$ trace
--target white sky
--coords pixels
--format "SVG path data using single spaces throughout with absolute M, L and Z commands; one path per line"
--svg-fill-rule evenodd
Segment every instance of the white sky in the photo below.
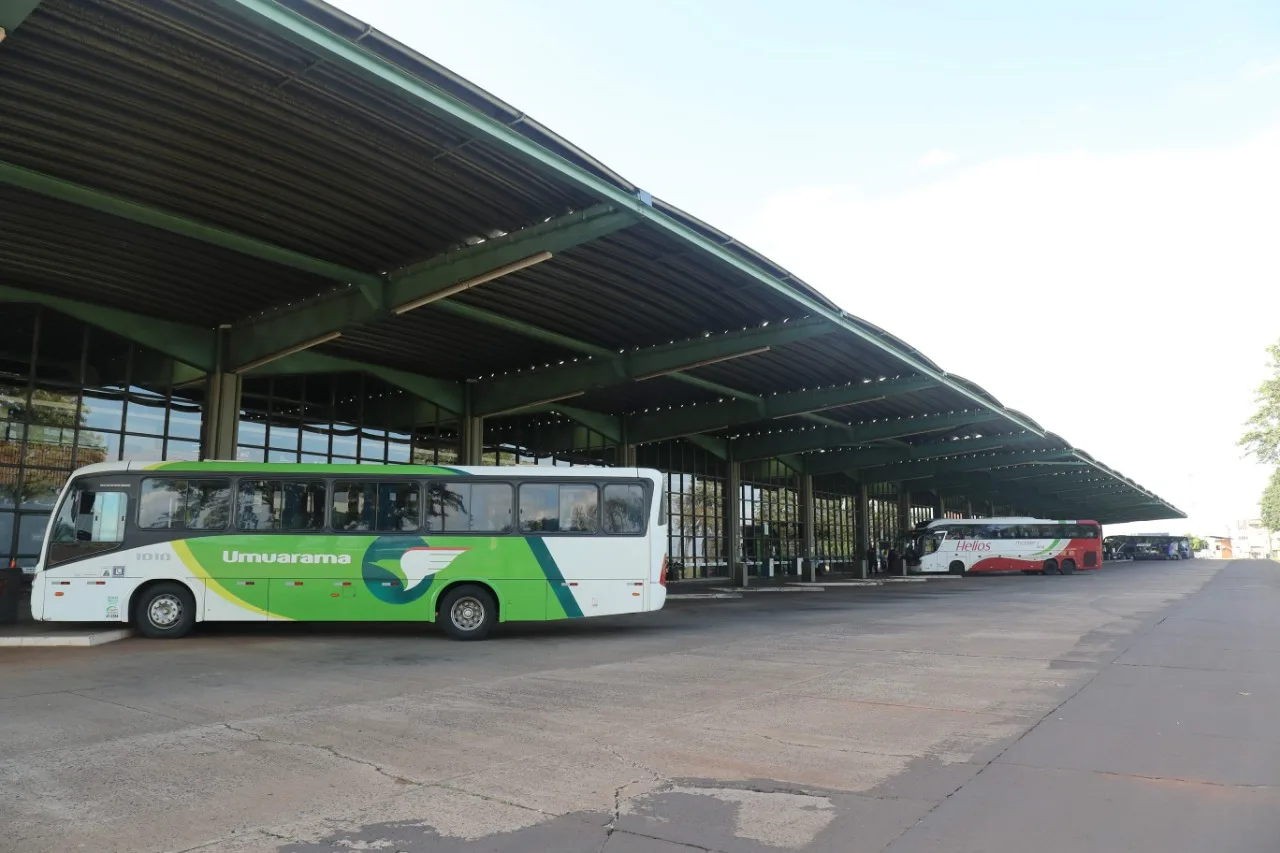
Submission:
M 917 346 L 947 370 L 978 382 L 998 398 L 1174 503 L 1190 515 L 1189 522 L 1145 522 L 1135 528 L 1217 533 L 1233 519 L 1254 515 L 1267 470 L 1242 457 L 1234 443 L 1252 409 L 1253 391 L 1265 376 L 1265 347 L 1280 337 L 1280 131 L 1269 131 L 1241 143 L 1201 149 L 1139 151 L 1111 156 L 1075 154 L 993 160 L 961 166 L 913 190 L 870 198 L 855 186 L 802 189 L 767 200 L 738 235 L 860 315 Z M 922 170 L 945 158 L 921 151 Z
M 1242 457 L 1235 443 L 1264 374 L 1266 346 L 1280 338 L 1280 6 L 1271 0 L 1170 4 L 1163 0 L 1081 0 L 1071 5 L 981 0 L 966 3 L 810 0 L 712 0 L 606 4 L 575 0 L 490 0 L 482 18 L 469 5 L 401 0 L 337 0 L 339 5 L 526 111 L 636 183 L 753 246 L 859 315 L 899 335 L 947 370 L 977 382 L 1003 401 L 1185 510 L 1190 521 L 1138 524 L 1141 529 L 1220 535 L 1228 522 L 1254 514 L 1268 471 Z

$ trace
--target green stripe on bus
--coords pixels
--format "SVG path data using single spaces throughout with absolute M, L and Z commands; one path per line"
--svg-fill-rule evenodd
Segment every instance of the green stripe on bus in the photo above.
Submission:
M 566 584 L 559 568 L 549 551 L 545 542 L 539 537 L 526 537 L 529 548 L 537 560 L 567 617 L 572 618 L 582 617 L 583 613 L 571 590 Z

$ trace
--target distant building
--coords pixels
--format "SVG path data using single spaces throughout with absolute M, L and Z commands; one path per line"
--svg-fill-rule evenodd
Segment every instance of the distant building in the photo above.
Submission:
M 1231 532 L 1231 548 L 1236 557 L 1257 559 L 1274 558 L 1280 555 L 1280 533 L 1269 533 L 1260 519 L 1237 520 Z

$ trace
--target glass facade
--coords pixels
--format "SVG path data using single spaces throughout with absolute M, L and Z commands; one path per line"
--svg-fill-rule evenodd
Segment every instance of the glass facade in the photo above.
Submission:
M 0 562 L 27 567 L 34 565 L 56 497 L 73 469 L 93 463 L 126 460 L 181 460 L 198 458 L 201 421 L 200 391 L 192 397 L 161 379 L 155 355 L 114 336 L 53 312 L 30 305 L 6 305 L 5 333 L 0 339 Z

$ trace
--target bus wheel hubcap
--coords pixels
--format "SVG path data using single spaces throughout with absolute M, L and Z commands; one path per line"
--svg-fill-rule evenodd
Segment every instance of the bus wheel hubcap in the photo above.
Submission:
M 182 611 L 182 604 L 175 596 L 165 595 L 156 598 L 150 604 L 148 613 L 151 623 L 157 627 L 165 628 L 173 625 L 180 619 Z
M 469 631 L 477 629 L 484 621 L 485 611 L 481 601 L 471 597 L 466 597 L 456 601 L 451 610 L 451 619 L 454 625 L 460 630 Z

